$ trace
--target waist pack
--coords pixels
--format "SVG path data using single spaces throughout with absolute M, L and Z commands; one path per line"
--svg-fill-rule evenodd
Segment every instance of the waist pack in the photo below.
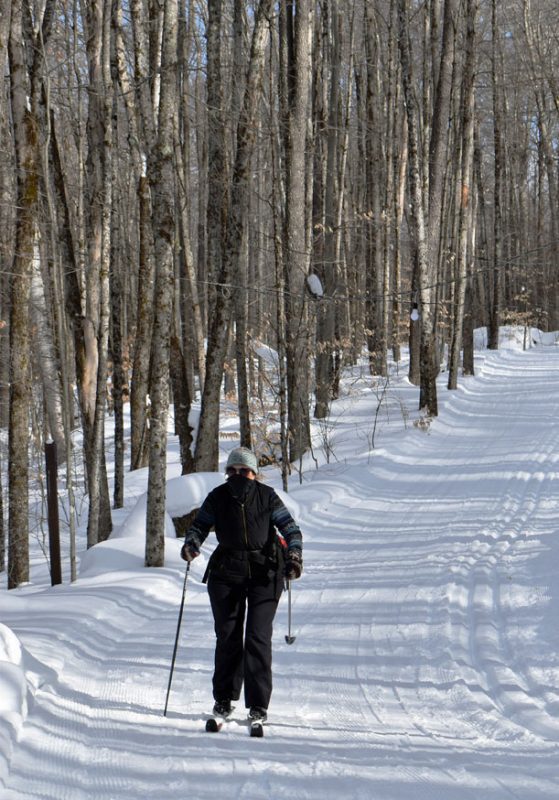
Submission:
M 229 581 L 243 581 L 249 576 L 267 579 L 283 577 L 285 565 L 285 554 L 288 546 L 283 538 L 276 534 L 275 528 L 272 526 L 267 542 L 261 550 L 234 550 L 225 548 L 219 544 L 210 557 L 203 579 L 203 583 L 207 583 L 210 573 Z

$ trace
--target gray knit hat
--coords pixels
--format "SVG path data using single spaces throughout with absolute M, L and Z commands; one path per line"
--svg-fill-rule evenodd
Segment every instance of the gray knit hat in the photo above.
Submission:
M 233 466 L 242 466 L 246 467 L 256 474 L 258 473 L 258 462 L 254 453 L 249 449 L 245 447 L 240 447 L 234 449 L 231 451 L 227 460 L 226 469 Z

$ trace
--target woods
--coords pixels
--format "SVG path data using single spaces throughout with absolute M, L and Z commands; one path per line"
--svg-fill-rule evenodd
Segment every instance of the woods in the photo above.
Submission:
M 218 468 L 220 409 L 225 399 L 239 408 L 241 443 L 280 465 L 285 477 L 311 445 L 311 419 L 324 419 L 337 392 L 340 370 L 365 352 L 371 375 L 383 377 L 403 346 L 410 348 L 409 381 L 419 386 L 419 406 L 427 417 L 437 415 L 437 375 L 447 370 L 449 390 L 473 369 L 473 328 L 487 326 L 489 347 L 497 348 L 499 326 L 509 323 L 559 330 L 558 144 L 559 114 L 557 78 L 559 9 L 553 0 L 381 0 L 252 0 L 165 0 L 91 0 L 82 6 L 63 0 L 0 0 L 0 50 L 5 76 L 0 103 L 0 423 L 4 435 L 0 461 L 6 523 L 0 547 L 10 589 L 29 579 L 28 541 L 37 503 L 29 485 L 40 482 L 42 442 L 54 440 L 70 498 L 81 479 L 76 465 L 82 461 L 88 504 L 87 545 L 92 546 L 111 535 L 111 505 L 123 505 L 123 470 L 149 466 L 146 566 L 164 564 L 165 455 L 170 414 L 180 441 L 183 472 Z M 114 415 L 115 486 L 108 486 L 105 449 L 107 415 Z M 278 354 L 273 382 L 263 370 L 262 346 Z M 124 414 L 130 412 L 130 452 L 125 448 Z M 192 408 L 201 409 L 196 431 L 192 430 Z M 74 528 L 72 501 L 67 508 L 68 526 Z

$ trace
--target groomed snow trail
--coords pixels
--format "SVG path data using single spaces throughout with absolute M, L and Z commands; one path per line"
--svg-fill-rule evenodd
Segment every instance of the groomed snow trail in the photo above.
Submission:
M 336 462 L 306 475 L 307 483 L 292 489 L 306 541 L 304 578 L 293 586 L 294 645 L 285 644 L 286 601 L 278 613 L 274 652 L 275 686 L 266 738 L 251 741 L 243 724 L 233 721 L 217 736 L 203 733 L 203 716 L 211 706 L 212 624 L 205 588 L 200 583 L 204 564 L 194 564 L 189 577 L 181 640 L 168 718 L 162 714 L 184 572 L 175 547 L 164 570 L 125 570 L 84 577 L 75 584 L 46 592 L 26 590 L 7 597 L 1 620 L 13 629 L 33 659 L 40 684 L 13 761 L 3 800 L 121 800 L 225 797 L 229 800 L 404 800 L 556 800 L 559 795 L 559 502 L 559 348 L 485 354 L 478 374 L 452 393 L 441 390 L 441 414 L 426 431 L 411 427 L 399 436 L 380 438 L 381 449 L 366 453 L 372 405 L 357 400 L 344 408 Z

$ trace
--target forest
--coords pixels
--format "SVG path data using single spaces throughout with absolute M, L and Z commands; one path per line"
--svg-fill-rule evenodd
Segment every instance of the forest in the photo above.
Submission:
M 5 73 L 0 105 L 0 500 L 0 566 L 11 589 L 29 580 L 30 502 L 44 463 L 44 447 L 52 442 L 68 501 L 68 526 L 73 530 L 73 495 L 81 481 L 87 495 L 87 547 L 104 540 L 112 533 L 111 507 L 122 507 L 125 469 L 149 468 L 145 564 L 156 568 L 164 562 L 165 460 L 170 414 L 180 443 L 183 473 L 218 469 L 219 419 L 225 401 L 239 409 L 239 443 L 256 448 L 262 463 L 278 463 L 285 477 L 311 445 L 311 420 L 326 418 L 344 367 L 365 354 L 370 374 L 381 378 L 409 347 L 409 381 L 419 387 L 419 407 L 428 418 L 437 416 L 437 378 L 444 369 L 449 389 L 457 389 L 459 375 L 473 373 L 473 331 L 486 326 L 489 348 L 497 349 L 500 325 L 512 324 L 559 330 L 559 157 L 559 4 L 551 0 L 39 0 L 0 0 L 0 53 Z M 109 487 L 105 455 L 107 415 L 113 419 L 115 479 Z M 275 374 L 266 369 L 264 351 L 274 354 Z

